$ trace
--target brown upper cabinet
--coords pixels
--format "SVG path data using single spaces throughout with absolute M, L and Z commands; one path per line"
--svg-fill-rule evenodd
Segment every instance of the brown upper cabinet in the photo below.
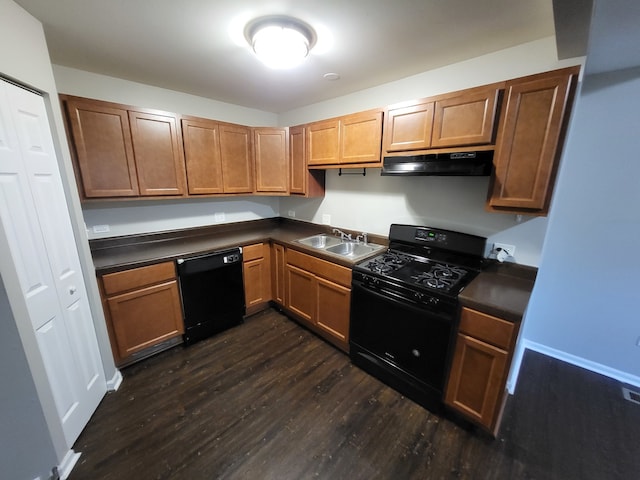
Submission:
M 225 189 L 225 193 L 252 193 L 254 190 L 253 173 L 253 160 L 251 134 L 250 128 L 238 125 L 226 124 L 219 124 L 220 138 L 220 143 L 223 177 Z
M 182 126 L 189 195 L 229 194 L 234 193 L 253 193 L 253 167 L 250 128 L 242 126 L 222 123 L 212 120 L 194 117 L 183 117 Z
M 386 109 L 383 139 L 383 150 L 385 154 L 402 154 L 399 152 L 411 152 L 418 153 L 426 150 L 489 145 L 494 142 L 497 109 L 503 82 L 484 86 L 415 101 L 392 105 Z
M 580 67 L 576 66 L 507 81 L 505 100 L 502 107 L 501 118 L 494 158 L 495 171 L 489 191 L 487 208 L 492 211 L 523 213 L 545 215 L 548 211 L 553 185 L 579 73 Z
M 176 116 L 169 113 L 143 109 L 135 109 L 123 105 L 71 96 L 61 96 L 67 116 L 71 145 L 83 198 L 181 195 L 185 195 L 185 173 L 180 129 Z
M 312 123 L 307 125 L 306 139 L 307 165 L 313 167 L 376 167 L 381 165 L 380 151 L 382 132 L 382 122 L 383 114 L 381 108 Z
M 289 190 L 289 182 L 288 178 L 289 172 L 289 128 L 274 128 L 264 127 L 264 128 L 253 128 L 253 137 L 255 157 L 256 187 L 256 193 L 288 194 Z
M 289 129 L 289 193 L 293 195 L 309 197 L 319 197 L 324 196 L 325 188 L 325 170 L 309 170 L 307 166 L 306 133 L 306 126 L 296 126 Z

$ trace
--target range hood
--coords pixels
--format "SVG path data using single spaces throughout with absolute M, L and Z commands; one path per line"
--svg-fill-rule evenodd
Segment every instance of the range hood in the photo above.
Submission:
M 384 157 L 381 175 L 386 176 L 424 176 L 428 175 L 437 176 L 486 176 L 491 175 L 493 151 L 477 151 L 427 154 L 408 156 L 392 156 Z

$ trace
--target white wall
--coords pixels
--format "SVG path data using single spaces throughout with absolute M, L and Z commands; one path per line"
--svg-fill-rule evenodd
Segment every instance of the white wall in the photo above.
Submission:
M 193 95 L 88 72 L 58 65 L 53 65 L 54 74 L 59 93 L 74 95 L 142 107 L 157 109 L 187 115 L 201 116 L 227 122 L 251 126 L 277 126 L 278 118 L 276 114 L 222 102 Z
M 322 223 L 323 215 L 330 214 L 332 225 L 387 235 L 390 223 L 402 223 L 435 226 L 486 236 L 488 247 L 495 242 L 516 245 L 515 263 L 538 266 L 547 223 L 547 218 L 523 216 L 522 221 L 510 214 L 488 213 L 484 209 L 488 188 L 488 178 L 417 177 L 392 178 L 380 177 L 378 169 L 368 169 L 366 177 L 346 175 L 339 177 L 335 170 L 327 172 L 327 188 L 324 200 L 304 200 L 284 197 L 280 202 L 280 214 L 287 217 L 292 210 L 298 219 Z M 583 58 L 557 61 L 554 36 L 414 76 L 384 85 L 282 114 L 279 123 L 293 125 L 382 106 L 402 101 L 429 96 L 504 80 L 581 63 Z
M 58 463 L 41 405 L 38 400 L 37 392 L 21 342 L 2 279 L 0 277 L 0 382 L 3 386 L 0 390 L 0 424 L 2 428 L 0 435 L 0 462 L 3 478 L 19 479 L 48 478 L 52 467 Z
M 84 216 L 88 231 L 89 238 L 101 238 L 211 225 L 277 217 L 279 208 L 277 197 L 267 197 L 255 200 L 251 197 L 236 197 L 238 200 L 224 200 L 198 199 L 155 201 L 143 201 L 93 204 L 84 207 Z M 94 233 L 92 227 L 96 225 L 108 225 L 111 231 L 104 233 Z M 224 218 L 219 217 L 222 213 Z
M 640 95 L 640 67 L 633 69 L 585 77 L 574 113 L 552 209 L 538 277 L 524 327 L 523 337 L 530 347 L 636 385 L 640 385 L 640 349 L 637 345 L 640 334 L 640 325 L 637 306 L 640 283 L 640 161 L 640 117 L 637 112 Z

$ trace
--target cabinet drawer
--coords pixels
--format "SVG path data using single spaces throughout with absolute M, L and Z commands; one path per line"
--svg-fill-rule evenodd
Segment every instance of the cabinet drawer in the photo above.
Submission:
M 138 288 L 172 279 L 176 277 L 174 262 L 165 262 L 157 264 L 126 270 L 105 275 L 102 278 L 105 294 L 110 295 Z
M 263 250 L 265 244 L 261 243 L 259 244 L 249 245 L 242 248 L 243 258 L 243 262 L 246 262 L 258 259 L 263 258 L 264 255 Z
M 459 330 L 464 333 L 475 338 L 506 350 L 510 350 L 514 329 L 514 324 L 496 317 L 466 308 L 462 308 Z
M 340 285 L 351 288 L 351 269 L 293 250 L 288 249 L 286 252 L 286 260 L 287 264 L 295 266 L 299 268 L 313 273 L 318 276 L 334 282 Z

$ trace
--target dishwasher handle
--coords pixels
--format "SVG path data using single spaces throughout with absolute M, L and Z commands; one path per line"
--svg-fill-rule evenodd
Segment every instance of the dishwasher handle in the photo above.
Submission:
M 235 248 L 213 252 L 206 254 L 193 257 L 180 258 L 176 259 L 178 274 L 180 276 L 190 275 L 226 267 L 237 264 L 242 262 L 242 253 L 240 248 Z

